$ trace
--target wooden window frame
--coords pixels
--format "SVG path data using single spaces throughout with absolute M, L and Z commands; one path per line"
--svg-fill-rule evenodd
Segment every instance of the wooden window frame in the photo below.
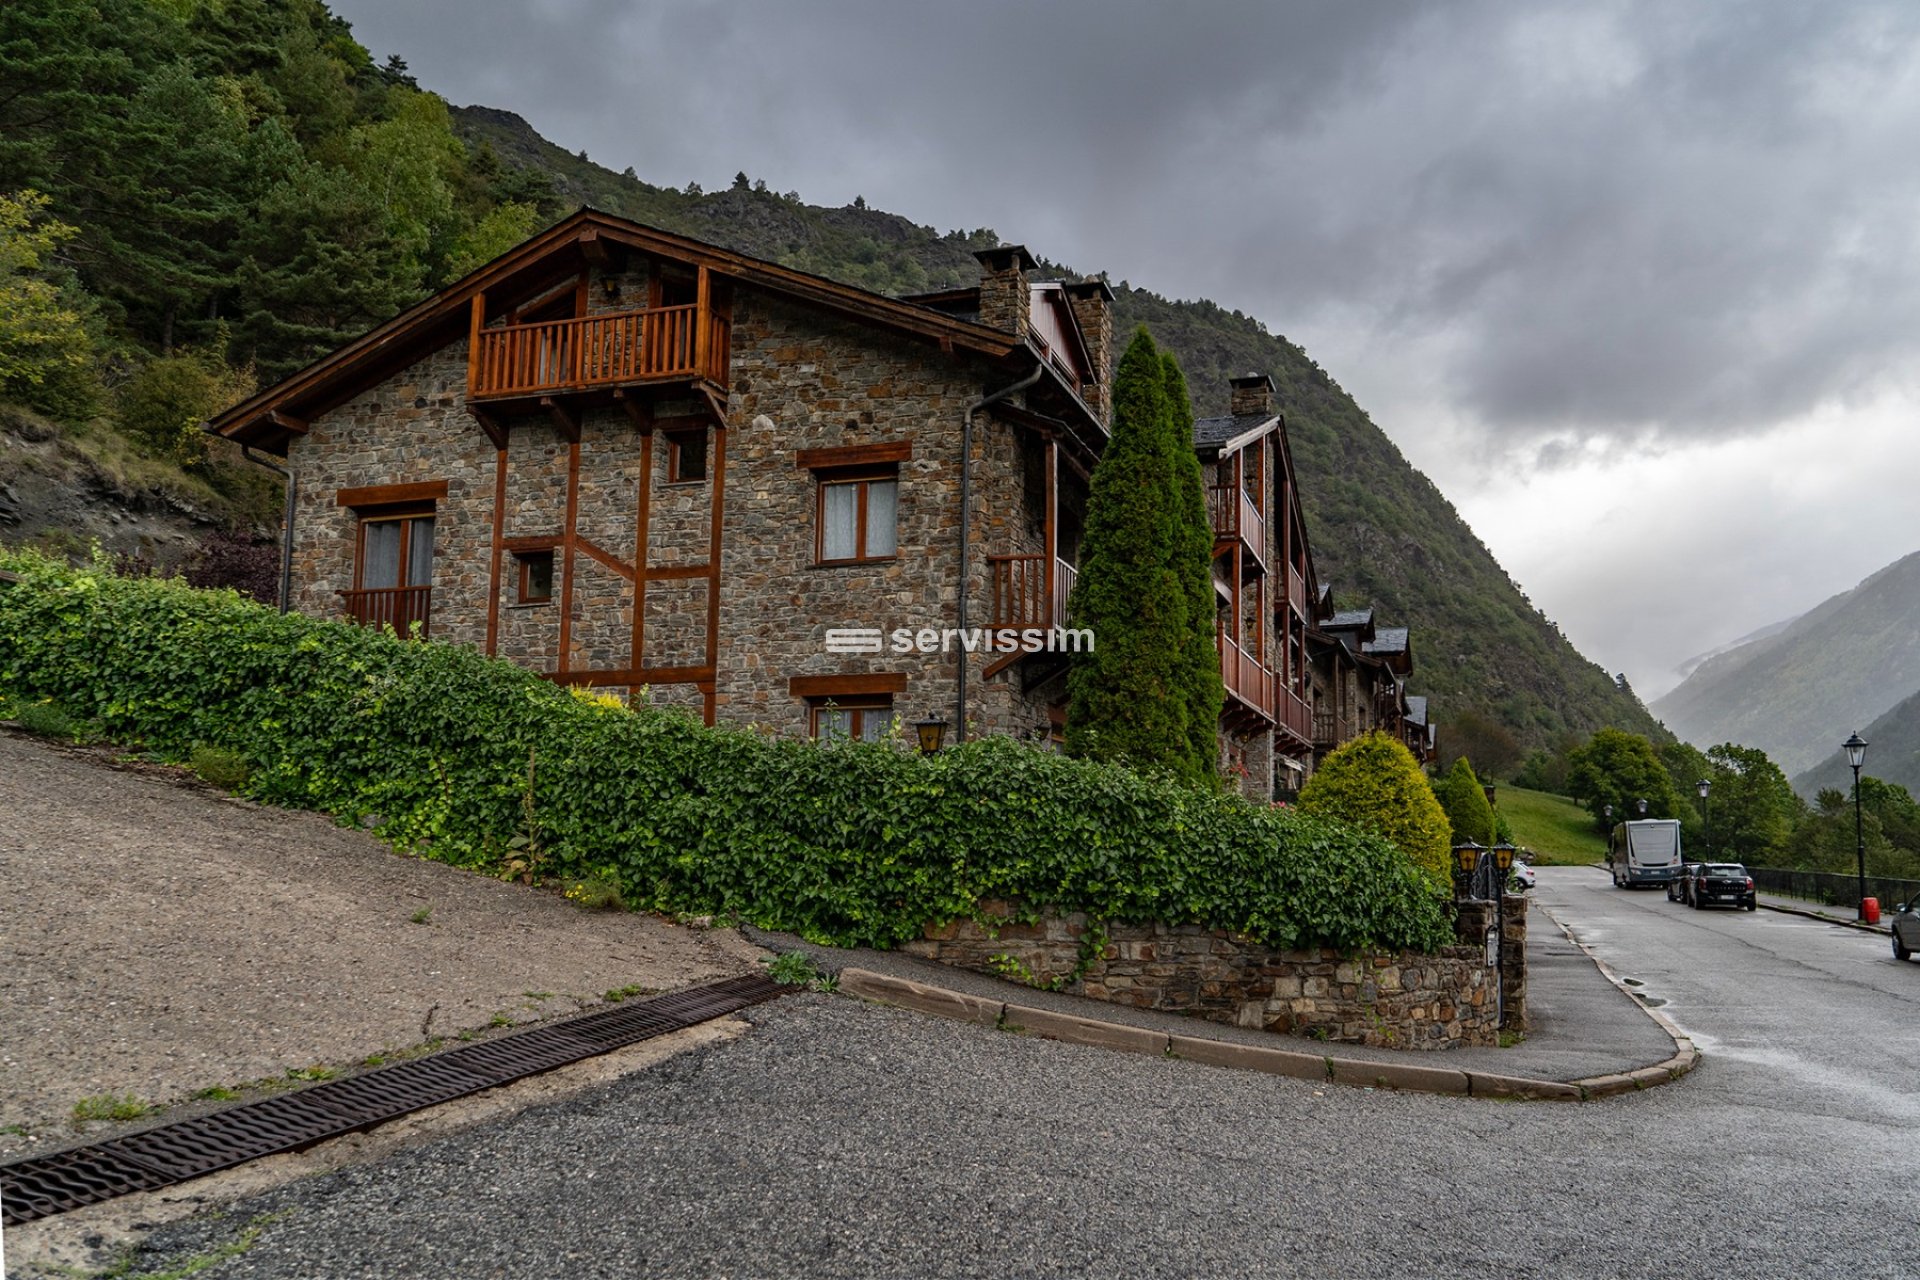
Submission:
M 883 563 L 896 560 L 900 557 L 899 521 L 899 473 L 897 463 L 875 466 L 839 467 L 816 471 L 815 550 L 815 566 Z M 825 554 L 826 495 L 829 488 L 836 486 L 857 486 L 855 509 L 855 555 L 828 559 Z M 867 555 L 869 486 L 876 482 L 894 483 L 895 487 L 895 528 L 894 549 L 887 554 Z
M 838 695 L 815 696 L 808 699 L 808 734 L 813 741 L 878 741 L 865 737 L 869 718 L 877 714 L 883 717 L 882 735 L 891 726 L 896 714 L 894 696 L 889 693 L 847 693 Z M 822 714 L 835 712 L 847 713 L 850 717 L 848 734 L 845 739 L 823 738 L 821 732 Z
M 711 439 L 706 428 L 666 430 L 662 433 L 667 445 L 667 484 L 705 484 L 709 478 Z M 684 470 L 689 442 L 697 439 L 699 443 L 698 453 L 700 472 L 697 476 L 686 474 Z
M 528 606 L 551 605 L 554 599 L 554 590 L 557 567 L 555 547 L 527 548 L 513 552 L 517 567 L 517 577 L 516 604 Z M 545 560 L 547 571 L 547 593 L 542 596 L 531 595 L 531 576 L 533 565 L 540 560 Z
M 399 575 L 404 578 L 411 559 L 411 540 L 413 536 L 413 522 L 423 518 L 437 521 L 436 503 L 428 502 L 390 503 L 356 509 L 356 526 L 353 587 L 356 591 L 374 589 L 366 587 L 364 580 L 366 560 L 366 536 L 368 527 L 374 524 L 400 522 L 402 526 L 398 557 Z M 427 583 L 398 582 L 395 587 L 431 587 L 431 571 Z

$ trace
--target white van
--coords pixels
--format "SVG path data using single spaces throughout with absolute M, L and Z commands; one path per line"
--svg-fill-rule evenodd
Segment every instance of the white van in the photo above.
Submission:
M 1682 862 L 1679 821 L 1670 819 L 1647 819 L 1627 822 L 1617 825 L 1610 834 L 1607 861 L 1615 887 L 1664 886 L 1681 875 Z

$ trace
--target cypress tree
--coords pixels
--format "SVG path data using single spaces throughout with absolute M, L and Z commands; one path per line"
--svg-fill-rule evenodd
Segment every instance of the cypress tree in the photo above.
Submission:
M 1219 776 L 1218 724 L 1224 699 L 1216 631 L 1216 598 L 1211 571 L 1214 538 L 1205 500 L 1204 477 L 1193 444 L 1194 417 L 1186 382 L 1175 356 L 1170 351 L 1162 353 L 1163 390 L 1168 409 L 1165 442 L 1175 483 L 1171 505 L 1176 527 L 1172 564 L 1187 603 L 1190 634 L 1185 649 L 1184 699 L 1187 705 L 1189 748 L 1197 775 L 1210 779 Z
M 1144 326 L 1131 341 L 1114 375 L 1112 434 L 1091 479 L 1079 578 L 1069 605 L 1074 624 L 1094 632 L 1093 652 L 1081 656 L 1070 671 L 1066 748 L 1070 755 L 1163 766 L 1184 777 L 1196 777 L 1189 726 L 1191 703 L 1185 692 L 1191 672 L 1186 650 L 1193 634 L 1186 591 L 1173 565 L 1178 526 L 1171 497 L 1178 489 L 1166 445 L 1168 412 L 1163 364 Z
M 1469 840 L 1484 845 L 1491 845 L 1496 839 L 1495 815 L 1486 798 L 1484 787 L 1475 774 L 1467 757 L 1461 756 L 1434 789 L 1450 824 L 1453 843 L 1458 844 Z

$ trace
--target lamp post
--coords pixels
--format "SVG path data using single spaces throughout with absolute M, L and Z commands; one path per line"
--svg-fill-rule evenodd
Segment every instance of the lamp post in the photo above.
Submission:
M 1703 819 L 1705 830 L 1705 843 L 1706 860 L 1711 860 L 1711 838 L 1709 793 L 1712 782 L 1708 779 L 1702 778 L 1696 784 L 1697 793 L 1702 803 Z
M 1470 840 L 1452 847 L 1455 862 L 1454 875 L 1457 898 L 1467 898 L 1470 881 L 1477 867 L 1483 847 Z
M 1868 743 L 1855 731 L 1842 746 L 1853 774 L 1853 790 L 1856 815 L 1856 845 L 1858 901 L 1857 910 L 1859 917 L 1864 920 L 1866 892 L 1864 869 L 1864 846 L 1860 786 L 1860 775 Z
M 1639 819 L 1643 820 L 1646 818 L 1648 809 L 1648 801 L 1642 797 L 1635 802 Z

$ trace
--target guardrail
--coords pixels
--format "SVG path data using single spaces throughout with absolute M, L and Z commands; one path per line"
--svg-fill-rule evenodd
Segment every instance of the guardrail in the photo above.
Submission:
M 1859 904 L 1859 878 L 1854 874 L 1787 869 L 1747 867 L 1757 889 L 1800 898 L 1823 904 L 1857 909 Z M 1877 898 L 1884 914 L 1896 904 L 1920 899 L 1920 880 L 1892 878 L 1869 875 L 1866 879 L 1866 896 Z

